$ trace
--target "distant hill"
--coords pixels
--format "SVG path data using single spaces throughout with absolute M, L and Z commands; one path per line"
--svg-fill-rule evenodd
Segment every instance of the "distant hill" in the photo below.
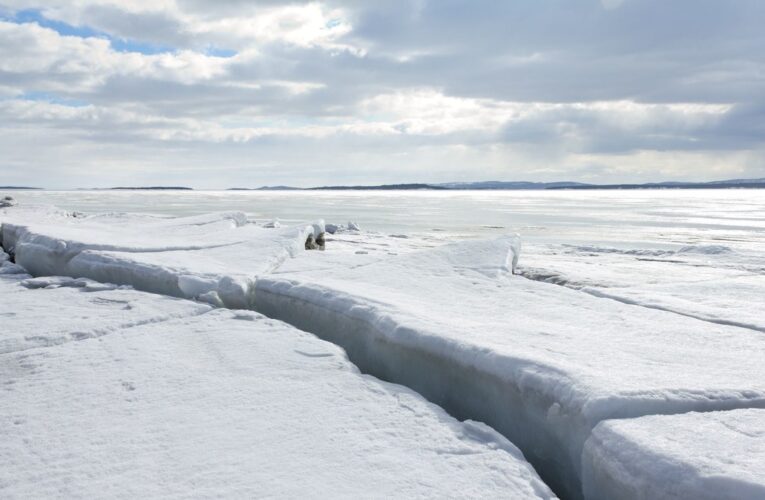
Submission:
M 565 181 L 544 183 L 545 182 L 526 182 L 520 181 L 514 182 L 492 181 L 484 181 L 480 182 L 455 182 L 438 184 L 434 185 L 448 189 L 479 190 L 490 190 L 494 189 L 501 190 L 528 190 L 551 189 L 561 188 L 562 189 L 574 187 L 586 187 L 591 185 L 582 183 Z
M 765 188 L 765 178 L 754 178 L 752 179 L 733 179 L 705 182 L 683 181 L 675 181 L 644 183 L 601 184 L 592 184 L 568 181 L 542 182 L 518 181 L 487 181 L 465 182 L 429 183 L 409 183 L 370 185 L 336 185 L 302 188 L 284 185 L 264 186 L 254 188 L 238 187 L 228 188 L 227 191 L 283 191 L 354 190 L 609 190 L 622 189 L 626 190 L 645 189 L 726 189 Z M 194 188 L 179 186 L 121 186 L 108 188 L 108 190 L 119 190 L 166 191 L 175 190 L 192 191 Z M 38 190 L 43 188 L 18 186 L 0 186 L 0 190 Z
M 0 186 L 0 190 L 41 190 L 42 188 L 37 187 L 17 186 Z
M 737 179 L 706 182 L 663 182 L 659 183 L 627 184 L 593 185 L 571 186 L 567 188 L 547 188 L 550 189 L 588 189 L 607 190 L 622 189 L 626 190 L 645 189 L 742 189 L 765 188 L 765 177 L 758 179 Z
M 757 179 L 736 179 L 706 182 L 694 182 L 672 181 L 655 183 L 593 184 L 566 181 L 548 182 L 504 181 L 457 182 L 441 183 L 413 183 L 370 185 L 345 185 L 299 188 L 288 186 L 265 186 L 258 188 L 230 188 L 229 190 L 236 191 L 323 190 L 557 190 L 576 189 L 580 190 L 589 189 L 605 190 L 612 189 L 721 189 L 744 188 L 765 188 L 765 178 Z
M 193 189 L 188 187 L 172 186 L 141 186 L 139 187 L 113 187 L 108 189 L 113 190 L 181 190 L 192 191 Z
M 414 184 L 393 184 L 369 186 L 328 186 L 309 188 L 307 190 L 446 190 L 447 188 L 439 185 L 416 183 Z
M 263 186 L 256 188 L 228 188 L 227 191 L 268 191 L 275 190 L 273 191 L 294 190 L 301 190 L 302 188 L 293 187 L 291 186 L 277 185 L 275 186 Z

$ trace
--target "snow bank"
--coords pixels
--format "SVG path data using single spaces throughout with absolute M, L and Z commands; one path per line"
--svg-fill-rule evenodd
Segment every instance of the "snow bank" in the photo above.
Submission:
M 234 212 L 170 219 L 142 216 L 110 215 L 75 217 L 53 211 L 43 213 L 26 211 L 2 224 L 2 245 L 14 253 L 17 262 L 35 276 L 64 275 L 132 286 L 137 289 L 183 298 L 201 298 L 209 302 L 235 308 L 246 308 L 249 303 L 249 291 L 253 277 L 276 270 L 285 260 L 304 251 L 311 244 L 311 248 L 323 246 L 324 222 L 285 228 L 266 228 L 247 223 L 245 214 Z
M 511 275 L 510 271 L 517 256 L 517 239 L 503 238 L 492 241 L 470 241 L 335 271 L 298 272 L 260 277 L 255 284 L 254 302 L 257 311 L 288 322 L 344 347 L 353 361 L 365 372 L 411 387 L 458 417 L 485 421 L 517 444 L 551 486 L 573 498 L 580 497 L 582 448 L 591 431 L 602 420 L 646 415 L 765 406 L 765 338 L 741 329 L 713 324 L 662 311 L 635 307 Z
M 0 331 L 7 352 L 0 355 L 3 404 L 0 405 L 0 498 L 443 498 L 457 494 L 468 497 L 554 498 L 514 445 L 480 422 L 459 422 L 414 392 L 359 374 L 340 348 L 249 311 L 209 310 L 205 305 L 125 290 L 82 292 L 71 281 L 53 278 L 45 289 L 0 281 Z M 35 348 L 34 345 L 56 343 L 61 337 L 80 341 Z M 9 349 L 9 338 L 21 341 Z M 56 342 L 34 340 L 37 335 Z
M 583 486 L 587 498 L 596 500 L 617 498 L 627 500 L 635 499 L 754 500 L 765 498 L 765 410 L 748 409 L 723 412 L 699 413 L 665 416 L 651 416 L 628 420 L 611 420 L 600 423 L 587 442 L 583 456 Z

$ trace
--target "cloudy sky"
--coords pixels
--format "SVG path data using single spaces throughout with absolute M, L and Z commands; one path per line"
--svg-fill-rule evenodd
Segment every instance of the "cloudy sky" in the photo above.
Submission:
M 302 2 L 231 0 L 0 0 L 0 185 L 19 184 L 60 188 L 158 184 L 213 188 L 286 184 L 296 186 L 486 180 L 573 180 L 602 183 L 684 179 L 701 180 L 765 176 L 765 3 L 761 0 L 393 0 Z

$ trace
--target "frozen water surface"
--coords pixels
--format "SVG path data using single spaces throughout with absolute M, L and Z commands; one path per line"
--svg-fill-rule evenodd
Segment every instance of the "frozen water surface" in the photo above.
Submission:
M 444 498 L 458 493 L 470 497 L 554 498 L 516 447 L 491 428 L 476 422 L 459 422 L 412 391 L 359 374 L 339 348 L 286 325 L 251 312 L 213 309 L 198 303 L 60 278 L 29 281 L 22 275 L 0 275 L 0 395 L 0 498 L 202 498 L 307 497 Z
M 765 498 L 765 410 L 750 409 L 721 412 L 699 413 L 665 416 L 651 416 L 628 420 L 614 420 L 601 423 L 588 440 L 583 457 L 584 488 L 588 498 L 603 499 L 619 498 L 624 500 L 650 498 L 659 500 L 683 498 L 703 500 L 735 499 L 740 500 L 756 500 Z
M 758 190 L 725 191 L 521 192 L 270 192 L 28 192 L 15 194 L 20 205 L 0 210 L 5 245 L 18 246 L 17 262 L 28 262 L 34 275 L 71 274 L 229 306 L 253 308 L 343 346 L 362 370 L 410 386 L 458 417 L 484 420 L 520 446 L 545 479 L 563 496 L 599 498 L 592 488 L 581 491 L 582 479 L 613 485 L 650 481 L 669 498 L 692 498 L 690 489 L 675 497 L 667 476 L 643 467 L 624 481 L 619 468 L 596 467 L 581 458 L 597 452 L 595 437 L 604 435 L 612 422 L 645 421 L 649 429 L 665 421 L 652 415 L 724 410 L 721 415 L 765 406 L 765 321 L 761 312 L 765 307 L 765 196 Z M 301 239 L 324 230 L 323 218 L 335 233 L 326 235 L 327 252 L 304 252 Z M 97 289 L 99 283 L 27 282 L 26 289 L 80 290 Z M 735 482 L 747 469 L 741 461 L 719 473 Z M 84 214 L 62 214 L 29 206 L 51 204 Z M 708 440 L 709 452 L 727 453 L 719 441 Z M 623 446 L 603 447 L 602 456 L 618 452 Z M 19 270 L 7 261 L 3 268 L 9 277 Z M 518 242 L 510 233 L 521 235 L 523 250 L 519 255 Z M 631 438 L 609 440 L 626 445 Z

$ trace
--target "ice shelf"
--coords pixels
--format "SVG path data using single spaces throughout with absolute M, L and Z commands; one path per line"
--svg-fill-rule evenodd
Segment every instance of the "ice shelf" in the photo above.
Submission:
M 250 300 L 248 293 L 253 278 L 274 270 L 287 259 L 306 249 L 306 242 L 320 240 L 325 228 L 322 221 L 292 227 L 268 228 L 249 223 L 242 212 L 228 212 L 181 218 L 163 218 L 137 215 L 111 214 L 87 216 L 50 209 L 17 209 L 3 221 L 0 241 L 6 250 L 13 253 L 17 262 L 35 276 L 58 275 L 90 278 L 97 281 L 129 285 L 141 290 L 178 297 L 198 299 L 215 305 L 236 308 L 247 308 Z
M 3 245 L 35 275 L 68 275 L 205 301 L 216 306 L 253 309 L 339 345 L 363 372 L 412 388 L 456 417 L 486 422 L 517 445 L 552 489 L 571 499 L 584 497 L 582 459 L 586 443 L 601 422 L 649 416 L 765 407 L 765 337 L 758 332 L 656 308 L 636 306 L 586 293 L 583 286 L 562 287 L 513 274 L 521 248 L 517 236 L 468 241 L 400 254 L 354 249 L 350 239 L 343 254 L 305 252 L 306 238 L 323 233 L 323 223 L 277 228 L 254 226 L 237 213 L 174 219 L 145 217 L 139 226 L 135 216 L 110 215 L 85 217 L 55 214 L 47 221 L 17 213 L 14 220 L 3 220 Z M 89 281 L 25 280 L 26 290 L 56 288 L 51 292 L 83 294 L 100 286 Z M 417 245 L 402 238 L 401 249 Z
M 471 418 L 487 422 L 518 445 L 548 483 L 571 498 L 581 498 L 581 453 L 592 429 L 602 420 L 649 415 L 765 406 L 765 338 L 745 329 L 715 324 L 663 311 L 636 307 L 512 275 L 508 270 L 517 250 L 517 240 L 511 237 L 494 240 L 464 242 L 332 272 L 300 272 L 261 277 L 255 284 L 255 307 L 261 313 L 283 320 L 346 348 L 350 358 L 365 372 L 411 387 L 459 418 Z
M 5 352 L 0 353 L 0 498 L 251 498 L 256 497 L 409 498 L 463 496 L 470 497 L 555 498 L 514 445 L 483 423 L 459 422 L 411 390 L 359 374 L 340 348 L 253 312 L 216 309 L 198 303 L 59 278 L 24 282 L 24 275 L 3 275 L 0 284 L 0 332 Z

